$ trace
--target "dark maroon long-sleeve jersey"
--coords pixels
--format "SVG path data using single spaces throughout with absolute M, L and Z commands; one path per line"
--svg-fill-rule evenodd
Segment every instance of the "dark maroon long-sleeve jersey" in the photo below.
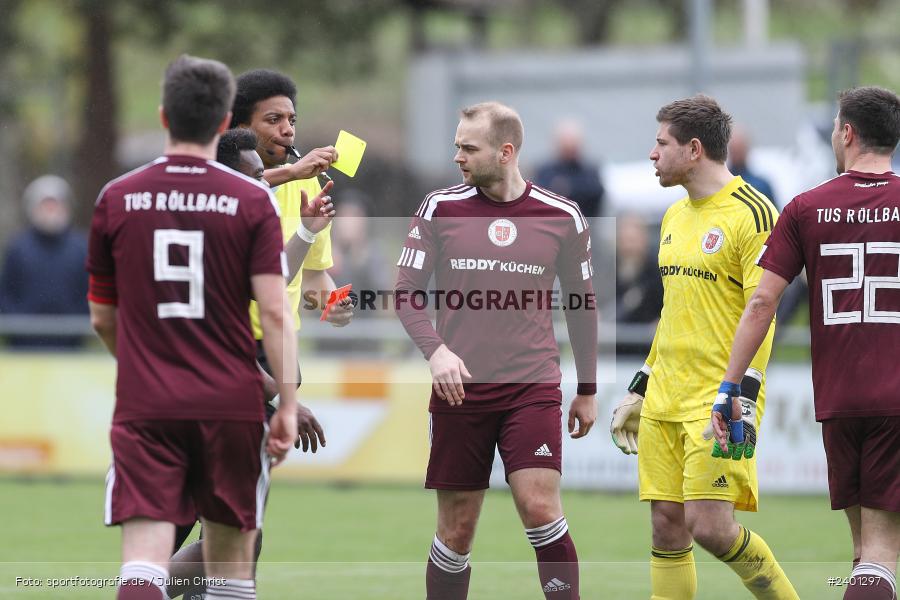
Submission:
M 553 328 L 553 312 L 564 311 L 575 357 L 580 393 L 595 394 L 597 349 L 597 313 L 591 279 L 590 226 L 574 202 L 528 183 L 522 196 L 509 202 L 494 202 L 475 187 L 462 185 L 433 192 L 427 196 L 413 218 L 398 262 L 399 274 L 395 290 L 395 306 L 403 325 L 427 359 L 442 343 L 462 359 L 473 378 L 465 382 L 466 397 L 462 409 L 474 411 L 502 409 L 516 404 L 517 389 L 529 386 L 528 400 L 539 398 L 545 389 L 547 398 L 557 398 L 560 383 L 559 352 Z M 432 394 L 431 411 L 449 409 L 449 405 Z M 431 313 L 436 314 L 437 330 L 431 323 Z M 561 289 L 553 287 L 558 276 Z M 428 286 L 434 273 L 434 286 Z

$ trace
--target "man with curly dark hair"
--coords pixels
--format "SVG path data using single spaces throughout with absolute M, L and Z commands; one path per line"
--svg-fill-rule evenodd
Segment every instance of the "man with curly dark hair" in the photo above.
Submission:
M 304 211 L 313 213 L 318 205 L 330 201 L 331 181 L 322 187 L 317 179 L 338 157 L 333 146 L 313 149 L 294 164 L 285 164 L 295 141 L 296 111 L 296 87 L 291 79 L 282 73 L 265 69 L 255 69 L 239 76 L 231 126 L 250 129 L 257 135 L 257 151 L 266 168 L 265 179 L 272 187 L 281 211 L 282 225 L 288 262 L 288 293 L 293 314 L 298 312 L 301 298 L 318 299 L 327 297 L 336 285 L 326 270 L 333 265 L 329 224 L 319 231 L 310 229 L 304 221 Z M 348 302 L 328 312 L 327 320 L 336 326 L 345 326 L 352 318 L 352 308 Z M 257 326 L 256 309 L 251 307 L 251 318 L 255 335 L 261 340 L 261 332 Z
M 296 101 L 296 87 L 292 80 L 284 74 L 266 69 L 256 69 L 240 75 L 238 79 L 238 88 L 232 111 L 231 128 L 249 128 L 258 136 L 257 151 L 266 166 L 265 178 L 273 187 L 296 180 L 305 180 L 314 178 L 325 171 L 338 158 L 334 146 L 313 149 L 294 164 L 286 164 L 294 140 L 297 115 L 295 111 Z

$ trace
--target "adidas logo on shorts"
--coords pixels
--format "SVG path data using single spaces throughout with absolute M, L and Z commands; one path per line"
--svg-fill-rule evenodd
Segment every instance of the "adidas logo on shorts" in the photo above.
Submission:
M 409 238 L 418 239 L 418 240 L 422 239 L 419 230 L 418 226 L 416 226 L 409 232 L 408 236 Z
M 717 479 L 713 482 L 712 486 L 718 488 L 725 488 L 729 487 L 729 485 L 724 474 Z
M 543 444 L 542 446 L 537 449 L 534 453 L 535 456 L 541 456 L 552 457 L 553 455 L 549 448 L 547 444 Z
M 543 590 L 544 593 L 551 592 L 562 591 L 570 589 L 571 585 L 560 580 L 556 578 L 553 578 L 544 585 Z

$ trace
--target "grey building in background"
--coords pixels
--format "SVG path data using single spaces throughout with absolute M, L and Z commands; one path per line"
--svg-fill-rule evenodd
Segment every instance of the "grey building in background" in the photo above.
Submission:
M 571 117 L 583 123 L 586 129 L 585 147 L 587 155 L 609 161 L 631 161 L 647 158 L 656 130 L 655 114 L 661 105 L 693 93 L 691 53 L 688 47 L 661 47 L 650 49 L 604 49 L 569 52 L 531 52 L 497 53 L 469 51 L 427 53 L 417 58 L 410 69 L 407 99 L 407 159 L 411 168 L 428 176 L 441 177 L 453 173 L 453 138 L 460 108 L 483 100 L 500 100 L 518 109 L 526 125 L 526 140 L 521 159 L 526 170 L 543 161 L 551 151 L 554 125 L 562 118 Z M 806 111 L 805 56 L 798 44 L 778 44 L 760 47 L 717 48 L 706 64 L 710 85 L 705 92 L 716 97 L 735 119 L 749 126 L 758 145 L 789 146 Z

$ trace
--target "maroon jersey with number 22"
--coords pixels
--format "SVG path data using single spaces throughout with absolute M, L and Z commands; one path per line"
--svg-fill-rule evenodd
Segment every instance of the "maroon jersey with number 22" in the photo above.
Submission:
M 900 179 L 893 173 L 876 174 L 849 171 L 798 196 L 787 205 L 761 254 L 758 265 L 791 281 L 806 266 L 809 286 L 812 367 L 817 420 L 844 417 L 900 415 L 900 370 L 896 367 L 900 352 Z

